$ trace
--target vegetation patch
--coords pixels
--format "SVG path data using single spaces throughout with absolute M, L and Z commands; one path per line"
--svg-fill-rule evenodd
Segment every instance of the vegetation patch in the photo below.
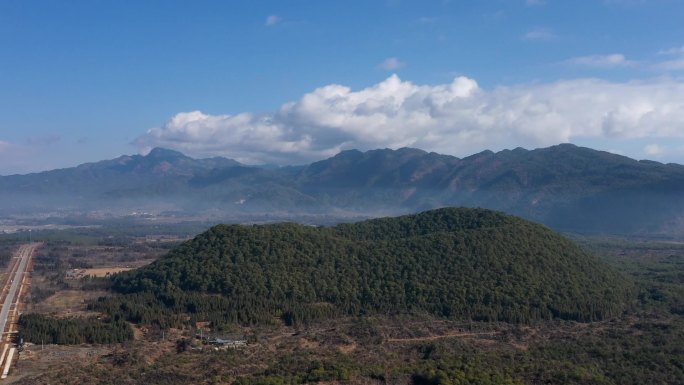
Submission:
M 326 228 L 289 224 L 243 226 L 239 225 L 219 225 L 183 244 L 150 265 L 137 270 L 115 275 L 113 288 L 125 296 L 100 299 L 92 308 L 132 321 L 164 324 L 180 322 L 183 318 L 172 315 L 187 314 L 190 321 L 211 321 L 214 326 L 231 323 L 252 324 L 272 322 L 279 318 L 292 326 L 341 315 L 425 313 L 448 318 L 526 323 L 555 318 L 585 322 L 603 319 L 621 313 L 630 294 L 631 284 L 621 275 L 565 238 L 541 225 L 489 210 L 448 208 L 394 218 L 378 219 Z
M 20 329 L 20 338 L 27 342 L 46 344 L 81 344 L 85 343 L 96 344 L 109 344 L 133 340 L 133 331 L 129 324 L 120 320 L 115 320 L 107 322 L 96 319 L 86 318 L 57 319 L 39 314 L 25 314 L 20 317 L 19 323 Z

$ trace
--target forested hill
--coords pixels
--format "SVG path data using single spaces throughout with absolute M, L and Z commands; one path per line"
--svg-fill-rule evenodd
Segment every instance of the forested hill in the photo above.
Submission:
M 289 224 L 259 225 L 219 225 L 185 243 L 147 267 L 115 276 L 114 288 L 125 296 L 100 303 L 103 309 L 143 323 L 155 320 L 153 301 L 170 313 L 188 313 L 196 320 L 209 319 L 217 323 L 255 323 L 281 317 L 288 323 L 343 314 L 366 314 L 429 313 L 440 316 L 468 319 L 522 322 L 551 318 L 589 321 L 620 313 L 629 289 L 622 277 L 563 237 L 541 225 L 490 210 L 446 208 L 401 217 L 378 219 L 326 228 Z

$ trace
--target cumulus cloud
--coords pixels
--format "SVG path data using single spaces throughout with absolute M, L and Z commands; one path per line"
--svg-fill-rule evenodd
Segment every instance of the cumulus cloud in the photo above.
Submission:
M 625 67 L 632 66 L 636 63 L 627 59 L 623 54 L 610 54 L 608 55 L 594 55 L 578 57 L 567 60 L 567 64 L 595 68 L 606 68 Z
M 277 15 L 268 15 L 265 21 L 265 25 L 268 26 L 273 26 L 281 22 L 282 18 Z
M 418 85 L 393 75 L 383 81 L 365 89 L 354 90 L 342 85 L 332 84 L 314 90 L 272 112 L 261 114 L 210 115 L 197 111 L 179 113 L 160 127 L 152 128 L 133 142 L 142 150 L 157 146 L 173 148 L 195 156 L 223 155 L 248 163 L 267 163 L 288 164 L 309 162 L 333 155 L 344 149 L 397 148 L 407 146 L 461 156 L 485 149 L 546 146 L 581 139 L 619 140 L 645 138 L 684 138 L 684 83 L 671 79 L 625 82 L 612 82 L 595 79 L 582 79 L 501 87 L 490 90 L 481 89 L 475 80 L 461 76 L 446 84 Z
M 395 57 L 391 57 L 386 59 L 377 67 L 390 71 L 398 69 L 405 66 L 405 63 L 399 60 L 399 59 Z

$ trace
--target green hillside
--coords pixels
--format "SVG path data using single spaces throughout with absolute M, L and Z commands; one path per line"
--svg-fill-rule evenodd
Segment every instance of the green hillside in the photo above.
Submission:
M 629 287 L 622 277 L 563 237 L 541 225 L 489 210 L 446 208 L 401 217 L 378 219 L 326 228 L 289 224 L 259 225 L 219 225 L 176 248 L 166 256 L 144 268 L 116 276 L 113 288 L 126 295 L 101 300 L 95 307 L 135 322 L 150 323 L 180 323 L 182 313 L 189 314 L 191 320 L 210 320 L 216 324 L 272 322 L 279 317 L 289 324 L 340 315 L 423 313 L 450 318 L 518 322 L 555 318 L 583 321 L 600 319 L 620 313 Z

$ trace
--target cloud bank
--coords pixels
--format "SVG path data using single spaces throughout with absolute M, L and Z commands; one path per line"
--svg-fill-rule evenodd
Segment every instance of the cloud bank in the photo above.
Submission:
M 265 163 L 292 164 L 309 162 L 333 155 L 344 149 L 397 148 L 407 146 L 459 156 L 469 155 L 484 149 L 494 150 L 519 146 L 531 148 L 556 144 L 580 139 L 621 140 L 664 138 L 684 139 L 684 82 L 669 78 L 645 81 L 613 82 L 596 79 L 582 79 L 501 87 L 490 90 L 481 89 L 475 80 L 465 77 L 456 77 L 450 84 L 418 85 L 393 75 L 378 84 L 356 91 L 342 85 L 330 84 L 303 95 L 299 100 L 284 104 L 278 110 L 262 114 L 210 115 L 197 111 L 178 113 L 160 127 L 152 128 L 133 142 L 143 152 L 157 146 L 173 148 L 194 156 L 226 156 L 251 164 Z

